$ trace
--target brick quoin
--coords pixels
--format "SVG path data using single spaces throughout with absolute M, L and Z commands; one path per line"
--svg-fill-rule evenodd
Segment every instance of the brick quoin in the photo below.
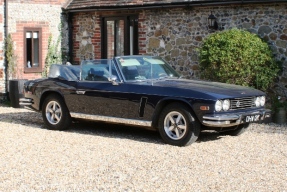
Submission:
M 2 69 L 0 69 L 0 79 L 3 79 L 4 77 L 4 70 Z
M 145 55 L 146 53 L 146 31 L 148 31 L 148 30 L 145 24 L 144 23 L 146 19 L 145 16 L 144 12 L 142 12 L 139 14 L 138 23 L 138 36 L 139 40 L 138 38 L 139 48 L 139 54 L 141 55 Z

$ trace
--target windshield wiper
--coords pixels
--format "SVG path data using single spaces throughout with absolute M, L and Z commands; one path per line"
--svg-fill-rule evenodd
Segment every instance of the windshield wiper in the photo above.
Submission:
M 163 76 L 155 79 L 161 80 L 164 79 L 177 79 L 179 77 L 167 76 Z

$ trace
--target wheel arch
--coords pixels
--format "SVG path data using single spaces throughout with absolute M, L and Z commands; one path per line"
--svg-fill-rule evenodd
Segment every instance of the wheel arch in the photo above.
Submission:
M 53 94 L 58 96 L 63 99 L 64 103 L 65 103 L 64 97 L 61 92 L 53 90 L 48 90 L 42 93 L 39 105 L 39 109 L 40 111 L 42 110 L 42 106 L 45 100 L 48 96 Z
M 156 106 L 155 110 L 153 114 L 152 121 L 152 126 L 153 128 L 158 129 L 159 118 L 160 114 L 164 108 L 168 105 L 172 103 L 180 103 L 185 105 L 189 108 L 190 112 L 192 112 L 195 116 L 196 119 L 197 117 L 192 107 L 192 104 L 186 100 L 185 99 L 173 98 L 166 98 L 162 100 L 156 105 Z

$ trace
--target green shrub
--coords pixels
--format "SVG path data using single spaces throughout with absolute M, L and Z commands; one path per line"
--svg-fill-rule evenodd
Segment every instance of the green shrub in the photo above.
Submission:
M 253 87 L 265 91 L 273 81 L 280 69 L 273 58 L 272 53 L 267 43 L 260 39 L 258 36 L 247 31 L 236 29 L 232 29 L 212 34 L 203 41 L 203 44 L 199 51 L 200 55 L 200 64 L 201 78 L 209 80 L 240 85 Z
M 5 40 L 5 48 L 4 46 L 5 51 L 5 55 L 7 59 L 7 65 L 8 79 L 12 79 L 17 75 L 16 72 L 17 74 L 16 68 L 17 70 L 17 57 L 14 51 L 14 43 L 12 39 L 11 34 L 9 34 Z

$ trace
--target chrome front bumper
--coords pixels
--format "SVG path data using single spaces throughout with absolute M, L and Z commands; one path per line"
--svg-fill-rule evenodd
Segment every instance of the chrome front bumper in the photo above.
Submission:
M 22 106 L 29 106 L 33 104 L 34 104 L 33 99 L 27 98 L 20 98 L 19 101 L 19 105 Z
M 215 115 L 204 115 L 203 118 L 203 125 L 211 127 L 229 127 L 234 126 L 245 123 L 260 122 L 261 122 L 266 118 L 270 118 L 271 116 L 271 110 L 265 109 L 264 110 L 260 110 L 245 112 L 234 113 Z

